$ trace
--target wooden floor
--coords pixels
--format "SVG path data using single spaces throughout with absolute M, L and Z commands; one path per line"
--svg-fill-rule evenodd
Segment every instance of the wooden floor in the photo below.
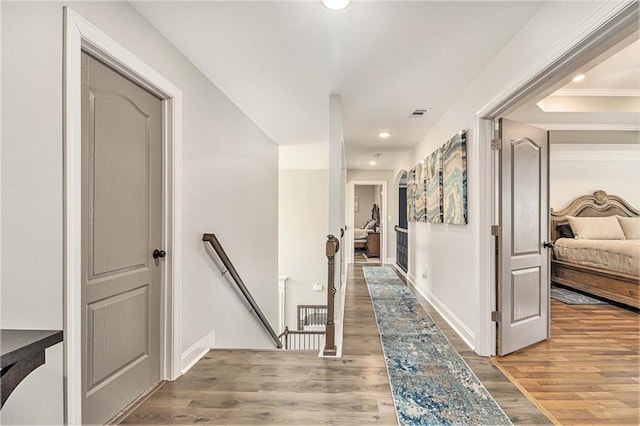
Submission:
M 397 422 L 379 337 L 371 303 L 362 272 L 362 264 L 350 268 L 345 312 L 343 357 L 339 359 L 322 359 L 313 354 L 297 352 L 270 351 L 212 350 L 186 374 L 175 381 L 167 383 L 122 421 L 128 424 L 182 424 L 205 423 L 232 424 L 348 424 L 376 424 L 393 425 Z M 435 311 L 422 299 L 422 303 L 515 424 L 549 424 L 548 420 L 488 359 L 475 355 L 457 336 Z
M 526 348 L 504 357 L 497 357 L 493 360 L 522 387 L 530 396 L 556 423 L 569 425 L 590 424 L 640 425 L 640 359 L 639 355 L 640 331 L 638 314 L 612 305 L 568 305 L 552 300 L 551 329 L 551 339 Z

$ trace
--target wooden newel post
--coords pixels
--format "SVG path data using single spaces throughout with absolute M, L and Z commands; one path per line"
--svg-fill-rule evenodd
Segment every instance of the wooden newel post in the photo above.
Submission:
M 325 347 L 322 355 L 329 356 L 336 355 L 335 334 L 334 311 L 334 300 L 336 291 L 334 278 L 335 276 L 335 255 L 339 250 L 339 240 L 333 235 L 328 235 L 326 245 L 326 254 L 328 262 L 328 273 L 327 296 L 327 313 L 326 334 Z

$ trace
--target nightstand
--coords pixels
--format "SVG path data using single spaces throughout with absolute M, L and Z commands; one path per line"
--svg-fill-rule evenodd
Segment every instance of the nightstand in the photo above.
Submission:
M 367 234 L 367 238 L 366 255 L 369 257 L 380 257 L 380 232 L 371 232 Z

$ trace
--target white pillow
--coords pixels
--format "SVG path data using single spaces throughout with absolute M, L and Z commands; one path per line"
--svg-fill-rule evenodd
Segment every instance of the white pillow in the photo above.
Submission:
M 617 219 L 622 230 L 627 240 L 634 239 L 640 239 L 640 216 L 631 217 L 627 217 L 617 216 Z
M 619 223 L 615 216 L 601 217 L 576 217 L 566 216 L 576 239 L 612 240 L 624 240 L 625 236 Z
M 373 219 L 371 219 L 365 226 L 363 229 L 373 229 L 376 223 L 377 222 Z

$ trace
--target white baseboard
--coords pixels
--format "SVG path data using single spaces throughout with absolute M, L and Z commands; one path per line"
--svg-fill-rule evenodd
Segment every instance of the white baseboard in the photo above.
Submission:
M 184 374 L 204 356 L 208 351 L 214 347 L 215 343 L 215 331 L 212 331 L 204 336 L 188 349 L 181 354 L 181 374 Z
M 476 343 L 475 334 L 452 312 L 436 297 L 432 293 L 420 288 L 414 284 L 414 280 L 408 278 L 411 284 L 432 306 L 454 330 L 470 348 L 475 351 Z

